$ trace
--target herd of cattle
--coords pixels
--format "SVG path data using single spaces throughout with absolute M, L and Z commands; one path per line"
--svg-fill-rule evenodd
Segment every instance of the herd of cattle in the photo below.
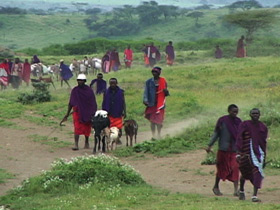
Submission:
M 102 63 L 101 59 L 95 58 L 88 58 L 90 59 L 82 60 L 73 60 L 69 67 L 72 72 L 77 76 L 79 73 L 83 73 L 88 74 L 91 72 L 92 74 L 96 74 L 101 71 L 102 67 Z M 40 78 L 44 75 L 52 75 L 58 82 L 60 73 L 60 68 L 59 64 L 54 64 L 47 66 L 41 63 L 35 63 L 31 65 L 31 71 L 33 76 L 36 77 Z

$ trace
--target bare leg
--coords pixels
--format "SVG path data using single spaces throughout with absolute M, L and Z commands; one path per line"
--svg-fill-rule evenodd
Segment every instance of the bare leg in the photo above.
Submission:
M 238 196 L 239 192 L 238 194 L 238 180 L 233 182 L 234 188 L 234 196 Z
M 84 149 L 89 149 L 89 137 L 87 136 L 85 136 L 85 142 Z
M 67 80 L 64 80 L 66 84 L 67 84 L 70 89 L 71 87 L 68 82 Z
M 74 134 L 76 135 L 74 135 L 75 144 L 73 148 L 71 149 L 74 150 L 79 150 L 78 144 L 79 142 L 79 135 Z
M 245 180 L 243 177 L 244 176 L 241 176 L 240 181 L 240 187 L 239 196 L 239 200 L 245 200 L 245 194 L 244 190 Z
M 220 192 L 219 186 L 220 178 L 217 176 L 216 175 L 215 182 L 213 189 L 212 189 L 214 194 L 218 196 L 224 195 Z
M 161 136 L 161 130 L 163 126 L 161 125 L 163 124 L 157 124 L 158 137 L 160 140 Z
M 150 127 L 151 125 L 152 138 L 155 138 L 155 125 L 156 124 L 152 123 L 151 123 Z

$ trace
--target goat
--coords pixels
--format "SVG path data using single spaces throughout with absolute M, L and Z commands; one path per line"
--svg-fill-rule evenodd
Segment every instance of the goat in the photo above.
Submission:
M 31 82 L 36 83 L 40 82 L 51 83 L 53 85 L 54 89 L 56 89 L 53 81 L 51 77 L 47 78 L 44 78 L 40 76 L 39 79 L 31 79 Z
M 136 145 L 136 140 L 138 129 L 138 125 L 135 120 L 125 120 L 124 123 L 124 128 L 126 136 L 126 146 L 128 146 L 128 136 L 130 139 L 130 146 L 133 146 L 133 135 L 135 139 L 135 143 Z
M 103 110 L 97 110 L 95 114 L 91 121 L 92 123 L 92 127 L 94 130 L 94 144 L 93 153 L 96 153 L 97 147 L 97 143 L 98 145 L 98 152 L 101 148 L 101 140 L 102 142 L 102 152 L 104 152 L 106 151 L 105 146 L 106 144 L 105 139 L 108 134 L 107 134 L 106 136 L 106 132 L 105 128 L 108 128 L 110 125 L 110 121 L 107 115 L 107 112 Z M 104 133 L 104 135 L 102 135 L 100 134 Z M 102 138 L 100 137 L 102 136 Z M 108 130 L 107 132 L 108 133 Z
M 115 146 L 115 150 L 117 146 L 117 142 L 119 141 L 119 129 L 116 127 L 112 127 L 110 128 L 109 143 L 109 147 L 111 147 L 111 150 L 114 150 L 114 144 Z

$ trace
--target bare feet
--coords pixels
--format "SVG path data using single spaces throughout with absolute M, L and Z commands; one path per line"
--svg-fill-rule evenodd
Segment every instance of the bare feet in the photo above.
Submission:
M 215 195 L 217 196 L 221 196 L 224 195 L 220 192 L 219 188 L 213 188 L 212 190 Z

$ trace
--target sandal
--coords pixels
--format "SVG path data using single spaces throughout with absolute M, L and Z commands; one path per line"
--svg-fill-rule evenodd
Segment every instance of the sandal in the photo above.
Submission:
M 233 196 L 238 197 L 239 197 L 239 193 L 240 195 L 239 190 L 235 192 L 234 192 Z
M 212 190 L 215 195 L 217 196 L 221 196 L 224 195 L 220 192 L 219 188 L 213 188 Z
M 245 193 L 240 191 L 239 194 L 239 200 L 245 200 Z
M 253 196 L 252 198 L 252 202 L 261 202 L 261 200 L 256 197 L 258 196 Z

